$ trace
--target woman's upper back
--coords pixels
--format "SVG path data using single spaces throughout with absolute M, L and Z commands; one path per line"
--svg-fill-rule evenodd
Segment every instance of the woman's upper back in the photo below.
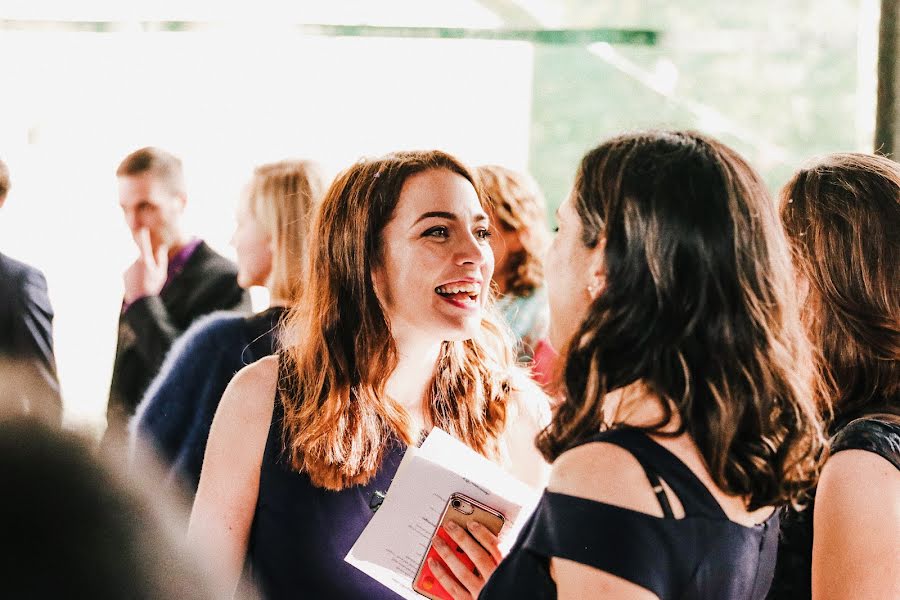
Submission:
M 638 430 L 622 429 L 598 434 L 585 442 L 607 442 L 577 447 L 579 467 L 566 460 L 554 466 L 554 478 L 540 505 L 507 560 L 502 563 L 484 591 L 483 598 L 500 598 L 519 594 L 524 598 L 572 597 L 601 588 L 615 578 L 629 582 L 634 597 L 755 599 L 764 597 L 773 574 L 779 522 L 774 515 L 754 527 L 733 522 L 710 492 L 679 458 Z M 664 487 L 671 491 L 663 498 L 659 495 Z M 678 500 L 674 511 L 667 500 Z M 622 460 L 624 450 L 634 458 Z

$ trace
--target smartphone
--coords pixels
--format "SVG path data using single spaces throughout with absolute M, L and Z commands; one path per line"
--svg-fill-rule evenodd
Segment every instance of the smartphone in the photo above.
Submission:
M 495 535 L 499 535 L 506 518 L 499 512 L 463 494 L 454 493 L 450 497 L 438 522 L 437 527 L 413 581 L 413 589 L 420 594 L 432 600 L 452 600 L 451 596 L 445 591 L 433 574 L 428 564 L 428 559 L 433 559 L 444 565 L 443 561 L 434 547 L 434 538 L 439 537 L 454 550 L 461 561 L 474 572 L 475 565 L 444 529 L 445 523 L 452 521 L 464 529 L 468 530 L 468 522 L 476 521 L 485 527 Z

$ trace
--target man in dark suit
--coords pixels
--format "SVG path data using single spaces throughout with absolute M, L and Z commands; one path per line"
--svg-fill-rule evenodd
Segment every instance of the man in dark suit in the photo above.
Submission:
M 159 369 L 167 352 L 177 337 L 197 318 L 213 311 L 227 309 L 250 310 L 249 295 L 237 285 L 235 265 L 215 252 L 203 241 L 186 236 L 181 226 L 181 219 L 187 200 L 184 184 L 181 161 L 165 151 L 153 147 L 137 150 L 124 159 L 117 170 L 120 205 L 140 255 L 124 274 L 125 293 L 118 331 L 118 341 L 107 413 L 108 426 L 104 444 L 125 442 L 127 424 L 148 385 Z
M 0 378 L 4 383 L 0 403 L 0 410 L 37 414 L 47 419 L 51 424 L 59 425 L 62 417 L 62 402 L 59 390 L 53 349 L 52 328 L 53 313 L 48 296 L 46 280 L 39 270 L 0 253 Z M 9 173 L 5 164 L 0 160 L 0 208 L 4 204 L 10 187 Z

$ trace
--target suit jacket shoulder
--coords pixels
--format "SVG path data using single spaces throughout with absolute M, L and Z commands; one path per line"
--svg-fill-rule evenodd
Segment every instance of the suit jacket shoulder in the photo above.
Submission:
M 52 325 L 53 313 L 48 294 L 46 280 L 42 271 L 0 253 L 0 355 L 17 361 L 15 373 L 22 381 L 16 385 L 16 393 L 30 410 L 45 412 L 54 423 L 61 419 L 62 405 L 58 384 L 53 346 Z

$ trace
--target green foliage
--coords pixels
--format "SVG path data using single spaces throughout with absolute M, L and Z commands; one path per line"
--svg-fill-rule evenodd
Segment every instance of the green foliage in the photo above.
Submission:
M 699 0 L 598 2 L 590 0 L 565 0 L 564 20 L 567 26 L 659 29 L 663 38 L 655 47 L 615 46 L 613 62 L 578 46 L 536 46 L 535 55 L 530 169 L 545 190 L 551 214 L 568 192 L 577 163 L 584 152 L 609 135 L 636 128 L 663 127 L 693 128 L 711 134 L 740 150 L 761 172 L 774 192 L 803 160 L 825 152 L 860 150 L 857 116 L 858 105 L 875 100 L 858 97 L 858 30 L 860 18 L 860 0 L 753 0 L 741 2 Z M 650 87 L 659 71 L 678 74 L 664 94 Z

